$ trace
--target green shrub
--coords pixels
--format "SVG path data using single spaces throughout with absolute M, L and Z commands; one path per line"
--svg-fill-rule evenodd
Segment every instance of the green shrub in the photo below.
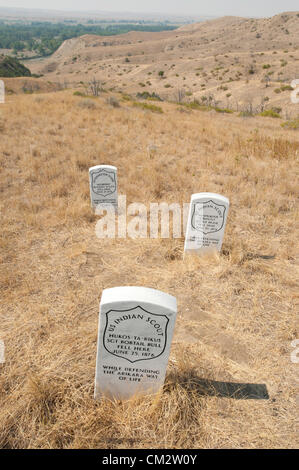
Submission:
M 190 109 L 204 111 L 209 111 L 210 109 L 210 107 L 202 104 L 200 103 L 196 100 L 192 101 L 194 102 L 186 103 L 181 103 L 181 105 L 186 107 Z
M 253 117 L 253 113 L 249 111 L 243 111 L 239 113 L 239 117 L 243 117 L 245 118 L 249 117 Z
M 280 118 L 280 116 L 275 110 L 271 109 L 267 110 L 266 110 L 260 113 L 260 116 L 266 117 L 279 118 Z
M 287 129 L 294 130 L 299 130 L 299 117 L 297 118 L 292 120 L 288 120 L 281 124 L 282 127 Z
M 160 107 L 153 104 L 144 103 L 140 102 L 133 102 L 133 106 L 136 107 L 143 109 L 143 110 L 147 110 L 158 113 L 163 113 L 163 109 Z
M 122 94 L 122 99 L 125 101 L 132 101 L 133 98 L 129 95 L 125 94 Z
M 143 91 L 145 92 L 138 92 L 136 96 L 137 98 L 142 99 L 152 100 L 159 101 L 163 101 L 160 97 L 160 96 L 155 93 L 156 92 L 150 93 L 147 91 Z
M 235 111 L 232 110 L 227 108 L 222 108 L 216 107 L 214 108 L 216 112 L 220 113 L 224 113 L 231 114 Z

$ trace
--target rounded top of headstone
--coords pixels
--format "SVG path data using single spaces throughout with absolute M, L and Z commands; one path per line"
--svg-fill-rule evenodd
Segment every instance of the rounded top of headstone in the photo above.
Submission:
M 118 302 L 130 302 L 154 304 L 160 305 L 160 306 L 170 310 L 176 311 L 177 305 L 176 298 L 173 296 L 161 291 L 154 289 L 145 287 L 135 286 L 122 286 L 112 288 L 104 289 L 102 293 L 101 304 L 111 303 Z
M 115 166 L 107 165 L 97 165 L 89 168 L 89 172 L 96 170 L 103 169 L 107 169 L 117 171 L 117 168 Z
M 192 194 L 191 198 L 191 202 L 195 201 L 193 200 L 206 199 L 216 199 L 220 200 L 228 205 L 229 205 L 229 199 L 224 196 L 220 195 L 221 194 L 206 192 L 201 192 L 203 193 L 198 193 Z

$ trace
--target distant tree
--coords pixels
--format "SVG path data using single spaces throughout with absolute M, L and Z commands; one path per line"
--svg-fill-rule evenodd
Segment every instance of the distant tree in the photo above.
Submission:
M 177 102 L 181 103 L 185 97 L 186 96 L 186 92 L 183 88 L 179 88 L 176 93 L 176 98 Z
M 266 84 L 266 88 L 270 87 L 269 86 L 270 80 L 270 76 L 268 75 L 266 75 L 264 79 Z
M 91 92 L 92 95 L 98 97 L 96 96 L 100 96 L 99 95 L 102 90 L 102 86 L 100 80 L 98 80 L 95 78 L 93 78 L 93 80 L 89 82 L 89 88 Z

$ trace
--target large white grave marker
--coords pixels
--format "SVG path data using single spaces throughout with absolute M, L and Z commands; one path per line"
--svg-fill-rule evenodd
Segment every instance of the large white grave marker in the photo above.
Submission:
M 90 190 L 91 200 L 91 204 L 94 208 L 100 205 L 104 207 L 109 207 L 109 205 L 113 205 L 116 212 L 117 210 L 118 193 L 117 188 L 117 168 L 113 166 L 107 165 L 97 165 L 89 169 Z
M 105 396 L 116 399 L 127 399 L 136 394 L 149 394 L 157 392 L 164 382 L 176 317 L 177 309 L 176 298 L 161 291 L 143 287 L 115 287 L 103 291 L 100 306 L 95 386 L 95 399 Z
M 0 80 L 0 103 L 2 103 L 2 105 L 5 101 L 5 86 L 3 80 Z
M 199 193 L 197 194 L 193 194 L 191 198 L 184 249 L 185 253 L 195 253 L 200 254 L 216 250 L 220 251 L 222 244 L 229 207 L 229 200 L 225 197 L 218 194 L 210 193 Z

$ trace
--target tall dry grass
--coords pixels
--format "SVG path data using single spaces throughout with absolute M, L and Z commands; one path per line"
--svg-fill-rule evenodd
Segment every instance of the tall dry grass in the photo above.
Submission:
M 65 91 L 52 94 L 10 97 L 3 108 L 4 118 L 0 133 L 0 179 L 2 226 L 0 238 L 1 254 L 1 309 L 0 338 L 6 342 L 6 362 L 0 366 L 0 444 L 2 448 L 65 447 L 130 448 L 239 447 L 294 447 L 298 445 L 295 426 L 298 365 L 290 362 L 291 341 L 299 336 L 296 311 L 297 290 L 298 216 L 296 201 L 298 190 L 296 179 L 299 144 L 295 133 L 283 129 L 272 119 L 256 118 L 249 120 L 212 113 L 180 113 L 174 105 L 163 103 L 164 114 L 159 115 L 138 110 L 123 102 L 120 108 L 112 108 L 100 97 L 91 109 L 78 106 L 81 99 Z M 177 296 L 179 311 L 165 387 L 157 397 L 137 398 L 127 403 L 93 400 L 93 392 L 99 300 L 103 289 L 120 285 L 142 285 L 159 289 Z M 89 206 L 88 167 L 102 163 L 118 166 L 119 192 L 127 195 L 127 202 L 189 202 L 192 192 L 213 191 L 229 197 L 231 205 L 222 254 L 213 258 L 182 260 L 183 239 L 173 240 L 98 240 L 95 234 L 96 217 Z M 223 394 L 217 383 L 264 384 L 268 391 L 269 399 L 252 399 L 246 394 Z M 155 152 L 147 152 L 154 145 Z

